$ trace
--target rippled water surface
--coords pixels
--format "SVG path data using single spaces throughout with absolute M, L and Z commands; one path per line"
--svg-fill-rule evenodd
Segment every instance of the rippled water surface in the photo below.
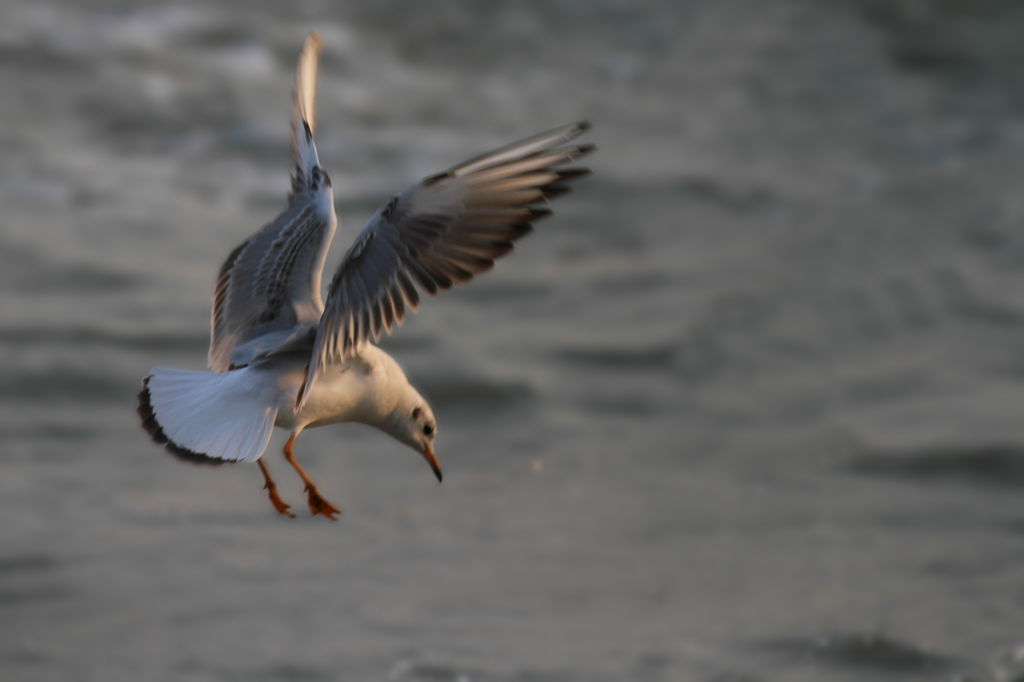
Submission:
M 173 2 L 10 0 L 0 7 L 0 350 L 0 679 L 17 680 L 773 681 L 932 680 L 1024 680 L 1024 93 L 1020 3 L 844 0 L 504 3 Z M 138 428 L 133 395 L 151 364 L 203 367 L 212 275 L 230 249 L 280 208 L 287 187 L 289 90 L 294 57 L 308 28 L 323 34 L 320 152 L 334 179 L 342 223 L 332 263 L 376 205 L 414 180 L 502 142 L 582 117 L 594 121 L 594 172 L 492 275 L 430 304 L 386 343 L 435 406 L 447 479 L 439 487 L 414 453 L 366 427 L 342 426 L 305 432 L 297 451 L 328 497 L 346 508 L 340 522 L 275 516 L 254 467 L 193 468 L 165 455 Z M 303 499 L 278 456 L 279 433 L 268 456 L 287 500 Z

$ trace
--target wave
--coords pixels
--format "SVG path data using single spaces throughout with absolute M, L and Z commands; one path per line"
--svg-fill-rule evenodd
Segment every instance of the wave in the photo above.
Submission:
M 1001 444 L 957 445 L 937 446 L 902 452 L 874 452 L 857 455 L 849 462 L 848 467 L 851 471 L 867 475 L 912 480 L 917 483 L 925 481 L 952 481 L 997 488 L 1008 488 L 1019 489 L 1024 483 L 1024 446 L 1010 443 Z
M 795 663 L 812 664 L 860 670 L 865 674 L 876 673 L 890 673 L 894 675 L 905 675 L 909 673 L 936 673 L 949 671 L 958 668 L 961 663 L 951 656 L 928 651 L 914 644 L 885 634 L 849 632 L 807 636 L 773 637 L 755 643 L 754 649 L 773 656 L 786 658 Z

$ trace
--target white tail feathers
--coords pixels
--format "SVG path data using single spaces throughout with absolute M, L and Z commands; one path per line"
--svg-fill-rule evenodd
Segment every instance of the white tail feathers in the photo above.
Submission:
M 268 444 L 277 414 L 280 392 L 272 373 L 246 368 L 220 373 L 193 371 L 156 366 L 143 383 L 138 410 L 143 426 L 156 442 L 164 445 L 173 454 L 187 460 L 216 464 L 224 462 L 257 461 Z

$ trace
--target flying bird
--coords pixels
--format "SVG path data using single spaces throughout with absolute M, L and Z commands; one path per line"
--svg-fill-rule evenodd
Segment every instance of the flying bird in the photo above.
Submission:
M 281 213 L 229 253 L 215 280 L 207 372 L 157 366 L 151 369 L 138 396 L 138 414 L 151 438 L 181 459 L 199 463 L 257 462 L 270 500 L 279 514 L 294 516 L 281 497 L 263 457 L 275 425 L 291 432 L 282 453 L 303 481 L 310 511 L 334 520 L 341 509 L 325 499 L 293 454 L 296 438 L 307 428 L 343 422 L 361 422 L 377 428 L 420 453 L 440 482 L 443 473 L 434 448 L 439 426 L 430 405 L 410 383 L 399 364 L 375 344 L 384 333 L 390 333 L 421 300 L 421 293 L 435 295 L 490 269 L 540 219 L 550 215 L 547 201 L 568 191 L 568 183 L 590 172 L 569 164 L 595 147 L 571 142 L 590 127 L 585 121 L 553 129 L 479 156 L 428 177 L 390 199 L 371 218 L 347 250 L 322 299 L 321 282 L 327 253 L 337 226 L 331 179 L 320 163 L 314 139 L 316 79 L 321 40 L 311 32 L 300 53 L 293 95 L 292 129 L 294 164 L 288 205 Z

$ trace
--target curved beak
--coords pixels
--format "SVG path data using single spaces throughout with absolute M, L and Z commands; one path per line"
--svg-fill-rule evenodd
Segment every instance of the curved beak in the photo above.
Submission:
M 421 454 L 430 466 L 439 483 L 443 480 L 443 475 L 439 461 L 436 455 L 430 446 L 428 445 L 423 450 Z

